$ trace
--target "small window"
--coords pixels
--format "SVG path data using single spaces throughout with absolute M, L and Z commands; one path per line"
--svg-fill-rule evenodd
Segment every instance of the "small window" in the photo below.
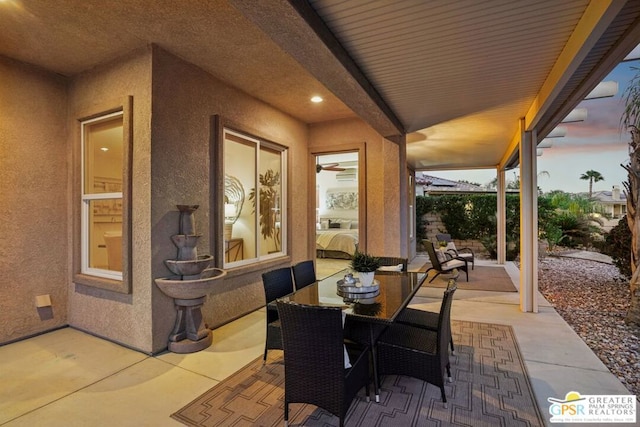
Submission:
M 120 111 L 81 122 L 82 176 L 81 205 L 81 273 L 109 279 L 122 280 L 123 262 L 123 182 L 124 152 L 123 112 Z
M 255 137 L 225 128 L 223 133 L 224 145 L 224 174 L 225 178 L 224 211 L 224 267 L 232 267 L 259 261 L 285 254 L 286 230 L 286 148 Z

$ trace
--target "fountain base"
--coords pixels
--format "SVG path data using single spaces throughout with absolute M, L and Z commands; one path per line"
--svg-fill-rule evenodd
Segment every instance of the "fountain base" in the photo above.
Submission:
M 212 333 L 205 323 L 202 315 L 201 308 L 205 301 L 206 297 L 202 297 L 195 299 L 174 299 L 177 313 L 174 329 L 169 337 L 168 350 L 177 353 L 190 353 L 199 351 L 208 347 L 212 344 Z
M 173 297 L 176 310 L 176 319 L 174 328 L 169 337 L 168 350 L 176 353 L 190 353 L 199 351 L 208 347 L 212 344 L 212 333 L 205 323 L 201 309 L 206 300 L 206 296 L 213 288 L 214 283 L 226 276 L 226 271 L 211 267 L 203 272 L 200 279 L 182 280 L 177 276 L 155 279 L 156 284 L 166 295 Z

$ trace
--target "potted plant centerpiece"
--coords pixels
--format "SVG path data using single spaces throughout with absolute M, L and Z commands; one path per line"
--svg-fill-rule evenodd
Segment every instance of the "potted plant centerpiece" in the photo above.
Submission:
M 356 250 L 351 260 L 350 267 L 357 272 L 360 279 L 360 284 L 363 286 L 371 286 L 373 283 L 375 271 L 380 267 L 380 260 L 376 257 Z

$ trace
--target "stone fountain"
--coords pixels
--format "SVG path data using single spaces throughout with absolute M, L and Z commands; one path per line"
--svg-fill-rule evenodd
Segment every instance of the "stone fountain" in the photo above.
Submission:
M 178 249 L 177 259 L 165 260 L 165 264 L 175 276 L 154 279 L 156 284 L 167 296 L 174 298 L 175 305 L 177 312 L 175 326 L 169 337 L 168 350 L 177 353 L 190 353 L 202 350 L 210 346 L 212 342 L 212 333 L 204 322 L 201 310 L 207 295 L 213 288 L 214 283 L 227 275 L 225 270 L 209 267 L 214 258 L 210 255 L 199 256 L 197 252 L 197 241 L 202 236 L 195 234 L 195 226 L 194 213 L 199 205 L 177 205 L 180 212 L 180 219 L 179 234 L 172 236 L 172 240 Z

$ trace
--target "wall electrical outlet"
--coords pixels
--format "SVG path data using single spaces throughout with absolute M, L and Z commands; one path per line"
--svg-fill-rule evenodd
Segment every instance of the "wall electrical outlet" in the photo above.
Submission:
M 40 295 L 36 296 L 36 307 L 39 308 L 51 306 L 51 299 L 49 294 L 44 294 L 46 295 Z

